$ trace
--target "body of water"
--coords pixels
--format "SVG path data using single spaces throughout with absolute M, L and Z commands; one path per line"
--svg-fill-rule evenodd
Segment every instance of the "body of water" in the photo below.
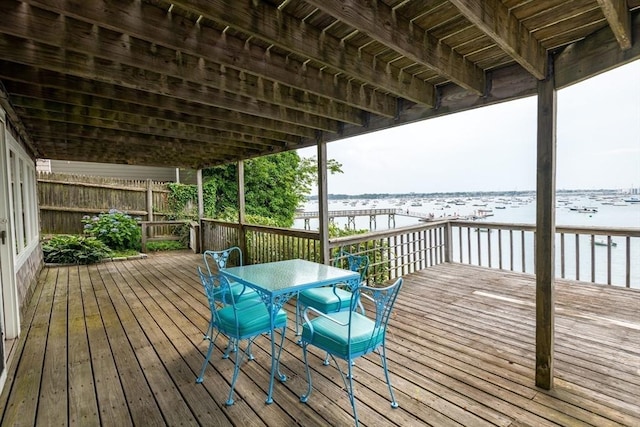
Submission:
M 531 197 L 466 197 L 462 198 L 400 198 L 329 200 L 329 211 L 365 209 L 400 209 L 404 211 L 432 214 L 435 218 L 455 216 L 468 217 L 487 211 L 484 221 L 507 223 L 536 224 L 536 206 L 535 199 Z M 590 195 L 557 196 L 556 217 L 556 226 L 640 227 L 640 203 L 624 202 L 632 196 Z M 400 215 L 396 217 L 395 227 L 399 227 L 419 224 L 418 219 Z M 356 217 L 356 229 L 369 229 L 369 217 Z M 388 229 L 388 222 L 385 216 L 380 216 L 376 222 L 376 230 Z M 317 201 L 309 201 L 305 206 L 304 211 L 318 211 Z M 335 223 L 342 227 L 347 224 L 347 218 L 336 218 Z M 296 220 L 294 228 L 304 228 L 304 220 Z M 319 228 L 317 219 L 310 222 L 312 230 Z
M 414 197 L 374 199 L 329 200 L 329 210 L 384 209 L 390 208 L 431 215 L 435 218 L 456 216 L 467 217 L 487 215 L 482 219 L 477 219 L 477 223 L 490 222 L 533 225 L 536 221 L 536 204 L 534 198 L 525 196 L 511 197 L 498 196 L 492 197 L 436 197 L 432 198 Z M 580 226 L 624 228 L 631 227 L 636 228 L 640 227 L 640 203 L 625 202 L 632 197 L 627 195 L 595 194 L 583 194 L 559 195 L 556 200 L 556 226 Z M 614 236 L 612 241 L 617 244 L 612 249 L 612 283 L 617 284 L 624 284 L 626 269 L 626 243 L 623 237 Z M 591 272 L 590 237 L 583 234 L 580 238 L 580 250 L 579 275 L 581 280 L 591 280 Z M 565 278 L 576 279 L 575 235 L 567 235 L 565 241 Z M 631 243 L 631 275 L 633 288 L 640 288 L 640 239 L 634 238 Z M 606 259 L 607 246 L 596 246 L 595 270 L 597 283 L 607 283 Z M 395 215 L 395 228 L 420 224 L 419 219 L 401 215 Z M 376 217 L 375 230 L 383 230 L 389 228 L 388 215 L 380 215 Z M 370 229 L 369 216 L 355 217 L 355 225 L 357 229 Z M 533 249 L 525 253 L 525 271 L 533 273 Z M 318 210 L 317 201 L 309 201 L 305 207 L 305 211 L 314 212 Z M 528 232 L 525 237 L 527 247 L 533 248 L 533 234 Z M 343 229 L 347 224 L 347 218 L 335 218 L 334 222 Z M 310 219 L 310 229 L 318 229 L 318 219 Z M 492 246 L 492 256 L 495 266 L 497 257 L 497 245 Z M 296 220 L 294 228 L 304 228 L 304 220 Z M 560 262 L 559 258 L 555 269 L 558 276 L 560 271 Z M 522 271 L 522 264 L 513 266 L 515 271 Z M 556 252 L 560 252 L 559 236 L 556 245 Z M 516 256 L 517 262 L 521 263 L 521 256 Z M 456 238 L 453 246 L 458 244 Z

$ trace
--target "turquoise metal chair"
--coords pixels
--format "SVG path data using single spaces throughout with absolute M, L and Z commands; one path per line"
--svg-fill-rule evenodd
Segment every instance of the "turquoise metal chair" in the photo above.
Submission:
M 356 289 L 345 285 L 335 285 L 306 290 L 299 293 L 297 297 L 296 308 L 296 335 L 300 335 L 299 328 L 299 324 L 302 320 L 301 314 L 305 307 L 312 307 L 324 313 L 331 313 L 349 310 L 351 302 L 352 294 Z M 369 258 L 365 255 L 355 255 L 341 249 L 338 254 L 334 259 L 333 265 L 337 267 L 347 267 L 352 271 L 360 273 L 360 280 L 357 286 L 364 282 L 369 266 Z M 361 303 L 359 306 L 364 313 Z M 329 364 L 327 359 L 324 364 Z
M 228 355 L 228 349 L 233 345 L 237 345 L 234 362 L 235 364 L 228 399 L 225 404 L 229 406 L 234 403 L 233 394 L 240 367 L 245 358 L 252 360 L 251 347 L 255 339 L 260 335 L 274 333 L 271 327 L 271 316 L 265 304 L 259 298 L 247 298 L 237 303 L 231 291 L 232 286 L 226 277 L 220 274 L 214 275 L 203 273 L 202 269 L 198 266 L 198 273 L 205 290 L 211 312 L 211 336 L 215 334 L 214 338 L 209 337 L 209 345 L 200 374 L 195 382 L 202 383 L 204 379 L 204 374 L 209 361 L 218 336 L 222 334 L 228 338 L 229 344 L 224 355 Z M 284 378 L 279 369 L 279 360 L 284 341 L 287 322 L 287 315 L 285 311 L 280 309 L 275 318 L 274 329 L 280 329 L 281 338 L 278 353 L 271 356 L 276 358 L 279 378 Z M 240 343 L 244 340 L 248 342 L 243 352 L 240 348 Z
M 312 382 L 308 359 L 308 347 L 311 345 L 327 352 L 336 365 L 344 383 L 351 403 L 356 426 L 358 425 L 358 418 L 354 393 L 353 376 L 352 371 L 355 359 L 375 351 L 380 355 L 383 369 L 390 394 L 392 408 L 398 407 L 390 382 L 385 351 L 386 333 L 389 318 L 398 294 L 403 284 L 403 279 L 399 278 L 395 283 L 387 287 L 379 288 L 362 285 L 353 294 L 351 300 L 351 310 L 328 314 L 323 313 L 312 307 L 306 307 L 303 313 L 304 323 L 302 330 L 301 340 L 308 384 L 307 392 L 300 397 L 301 402 L 308 402 L 312 389 Z M 356 310 L 360 297 L 372 301 L 375 308 L 375 316 L 369 317 Z M 336 358 L 346 360 L 347 371 L 345 375 Z
M 215 275 L 219 273 L 219 271 L 227 267 L 227 265 L 234 266 L 243 266 L 243 258 L 241 249 L 235 246 L 219 251 L 208 250 L 203 253 L 203 258 L 209 275 Z M 243 299 L 249 297 L 254 298 L 258 295 L 254 290 L 238 283 L 231 283 L 231 287 L 230 290 L 236 302 L 240 302 Z
M 243 265 L 243 258 L 241 249 L 238 247 L 231 247 L 224 250 L 216 251 L 208 250 L 203 253 L 203 258 L 207 271 L 210 276 L 219 274 L 220 270 L 225 268 L 229 265 L 234 266 L 239 266 Z M 260 297 L 253 289 L 249 288 L 242 284 L 236 283 L 231 283 L 229 291 L 229 295 L 233 295 L 234 302 L 241 302 L 245 299 L 250 298 L 255 299 Z M 211 321 L 209 327 L 203 339 L 211 339 L 212 326 Z M 228 304 L 231 302 L 227 294 L 225 303 Z M 227 357 L 230 347 L 225 354 Z

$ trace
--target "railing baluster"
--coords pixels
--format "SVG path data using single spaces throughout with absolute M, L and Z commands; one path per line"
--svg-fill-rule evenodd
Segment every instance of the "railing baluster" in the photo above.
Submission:
M 513 242 L 514 242 L 513 234 L 513 230 L 511 228 L 509 231 L 509 239 L 510 245 L 509 243 L 510 249 L 510 270 L 513 271 L 514 269 L 514 246 Z
M 499 265 L 499 269 L 503 269 L 502 254 L 502 230 L 500 229 L 498 229 L 498 249 Z
M 610 235 L 608 236 L 607 237 L 607 284 L 610 285 L 612 284 L 611 279 L 611 271 L 612 267 L 611 260 L 611 256 L 612 240 Z
M 576 262 L 576 280 L 580 280 L 580 249 L 579 238 L 579 234 L 575 234 L 575 242 Z
M 525 237 L 525 232 L 523 229 L 521 232 L 521 240 L 522 260 L 522 272 L 526 272 L 526 254 Z M 534 241 L 535 243 L 535 239 L 534 237 Z
M 627 235 L 626 239 L 626 243 L 625 247 L 626 251 L 625 273 L 625 277 L 626 287 L 630 289 L 631 281 L 631 269 L 630 271 L 631 263 L 631 237 Z
M 487 251 L 488 263 L 488 267 L 490 268 L 492 267 L 492 263 L 491 244 L 491 234 L 493 230 L 492 228 L 488 228 L 487 231 Z
M 463 263 L 463 239 L 462 237 L 463 233 L 463 229 L 462 227 L 458 227 L 458 231 L 459 249 L 459 262 Z
M 591 236 L 590 252 L 591 264 L 591 281 L 595 283 L 595 237 L 592 233 Z
M 565 278 L 565 235 L 564 233 L 560 233 L 560 256 L 561 274 L 561 278 Z
M 429 250 L 428 251 L 429 255 L 428 264 L 431 266 L 435 265 L 434 264 L 434 240 L 435 242 L 434 235 L 434 231 L 433 229 L 429 229 L 426 233 L 426 237 L 428 237 L 427 241 Z
M 467 238 L 468 258 L 468 264 L 472 265 L 471 246 L 471 228 L 469 227 L 467 227 Z

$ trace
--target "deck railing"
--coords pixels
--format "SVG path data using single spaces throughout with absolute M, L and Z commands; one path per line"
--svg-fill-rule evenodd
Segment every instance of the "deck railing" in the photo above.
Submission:
M 329 248 L 333 257 L 341 247 L 355 253 L 368 255 L 371 261 L 368 283 L 378 283 L 445 262 L 453 262 L 534 274 L 534 256 L 535 226 L 527 224 L 510 224 L 455 220 L 430 222 L 417 225 L 330 239 Z M 563 227 L 556 227 L 556 277 L 598 283 L 640 288 L 640 228 L 584 227 Z M 238 224 L 209 220 L 202 220 L 203 249 L 219 249 L 235 245 L 246 248 L 245 263 L 258 263 L 297 258 L 319 261 L 319 232 Z
M 293 229 L 279 228 L 245 224 L 241 225 L 234 223 L 203 219 L 202 223 L 203 241 L 203 250 L 209 249 L 218 250 L 232 246 L 238 246 L 244 249 L 244 263 L 251 264 L 270 262 L 297 258 L 315 261 L 320 261 L 319 244 L 320 240 L 318 232 Z
M 446 243 L 445 222 L 441 222 L 368 233 L 334 239 L 330 239 L 329 246 L 331 257 L 335 256 L 341 247 L 355 254 L 364 254 L 369 256 L 371 262 L 367 279 L 368 283 L 379 283 L 444 262 Z M 245 263 L 252 264 L 297 258 L 320 261 L 320 237 L 318 231 L 311 231 L 236 224 L 206 219 L 202 221 L 203 241 L 203 249 L 220 249 L 232 246 L 245 247 Z
M 190 222 L 182 220 L 182 221 L 140 221 L 141 231 L 141 252 L 147 252 L 147 245 L 149 242 L 160 241 L 178 241 L 182 240 L 183 229 L 190 226 Z M 192 243 L 190 247 L 194 247 Z
M 640 288 L 640 228 L 630 228 L 557 226 L 556 231 L 556 277 L 605 284 L 612 284 Z M 451 261 L 462 263 L 529 273 L 534 273 L 534 252 L 535 226 L 526 224 L 511 224 L 465 221 L 451 221 L 452 234 Z

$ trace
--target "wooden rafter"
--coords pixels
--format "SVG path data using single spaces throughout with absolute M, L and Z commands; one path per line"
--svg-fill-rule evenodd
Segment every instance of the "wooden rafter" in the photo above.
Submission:
M 39 0 L 28 2 L 39 7 L 26 11 L 22 8 L 5 8 L 6 24 L 19 34 L 32 38 L 37 38 L 33 33 L 48 34 L 53 25 L 55 37 L 47 39 L 47 43 L 57 45 L 72 45 L 74 49 L 93 55 L 106 57 L 127 63 L 134 61 L 136 67 L 145 68 L 157 66 L 160 61 L 160 49 L 171 50 L 162 63 L 167 66 L 179 67 L 179 71 L 187 77 L 190 66 L 196 76 L 205 72 L 201 68 L 225 69 L 225 90 L 236 91 L 247 77 L 240 78 L 239 73 L 250 73 L 254 80 L 260 79 L 265 92 L 265 101 L 272 101 L 277 95 L 282 103 L 293 102 L 302 96 L 283 96 L 283 88 L 289 87 L 308 93 L 307 98 L 322 97 L 332 99 L 347 106 L 386 116 L 393 116 L 395 109 L 395 98 L 352 83 L 345 79 L 335 79 L 333 75 L 308 67 L 296 60 L 278 55 L 212 28 L 198 26 L 195 22 L 168 16 L 156 7 L 140 2 L 114 1 L 107 4 L 101 1 L 86 2 L 80 7 L 71 7 L 66 3 Z M 94 37 L 78 37 L 71 31 L 82 32 L 81 28 L 75 29 L 50 14 L 38 13 L 39 8 L 132 37 L 126 47 L 115 43 L 99 43 L 98 37 L 99 31 L 95 31 Z M 154 45 L 153 49 L 144 47 L 136 49 L 136 38 L 139 46 L 143 41 Z M 20 25 L 24 16 L 28 16 L 28 25 Z M 170 63 L 179 55 L 179 65 Z M 212 76 L 208 76 L 207 84 L 212 84 Z M 152 58 L 147 56 L 153 50 Z
M 24 111 L 23 117 L 28 117 L 34 135 L 44 131 L 58 134 L 62 132 L 67 135 L 88 135 L 82 131 L 90 129 L 93 134 L 113 135 L 117 132 L 123 135 L 137 135 L 138 139 L 150 135 L 154 141 L 158 138 L 170 140 L 186 140 L 197 143 L 224 143 L 226 147 L 245 149 L 250 152 L 260 147 L 277 148 L 284 148 L 287 144 L 269 139 L 243 134 L 236 134 L 222 131 L 210 132 L 203 132 L 194 127 L 185 127 L 177 130 L 169 129 L 158 126 L 142 126 L 138 124 L 134 125 L 113 120 L 99 120 L 93 119 L 85 120 L 77 116 L 70 120 L 67 115 L 58 115 L 46 114 L 45 118 L 37 117 L 36 113 Z
M 215 108 L 208 108 L 192 103 L 178 103 L 174 98 L 153 96 L 143 92 L 130 91 L 120 92 L 117 98 L 111 97 L 105 87 L 100 84 L 95 84 L 100 93 L 94 94 L 87 92 L 88 88 L 85 82 L 79 81 L 74 90 L 22 82 L 6 81 L 5 85 L 11 94 L 11 99 L 16 106 L 28 107 L 59 112 L 67 112 L 69 108 L 73 108 L 76 113 L 78 108 L 83 108 L 87 106 L 110 113 L 121 112 L 155 118 L 162 117 L 174 117 L 182 123 L 195 122 L 204 125 L 208 121 L 212 121 L 212 129 L 236 131 L 242 129 L 250 134 L 265 135 L 257 129 L 269 132 L 273 131 L 278 132 L 283 131 L 281 124 L 273 120 L 256 117 L 245 117 L 237 113 Z M 287 133 L 295 138 L 315 138 L 315 129 L 293 125 L 286 128 Z M 188 115 L 189 119 L 181 119 L 182 115 Z M 0 71 L 4 65 L 0 60 Z
M 513 16 L 500 0 L 489 0 L 485 1 L 471 0 L 450 0 L 470 22 L 488 36 L 523 67 L 538 79 L 544 79 L 546 66 L 546 51 L 524 26 Z
M 62 49 L 53 49 L 47 44 L 30 42 L 26 39 L 9 39 L 8 35 L 0 34 L 0 58 L 14 62 L 69 75 L 74 77 L 90 79 L 153 93 L 166 93 L 177 98 L 212 106 L 222 107 L 243 113 L 275 119 L 285 122 L 302 124 L 302 113 L 308 113 L 316 119 L 306 119 L 308 126 L 330 131 L 332 127 L 330 120 L 338 120 L 362 126 L 362 118 L 358 111 L 332 103 L 324 103 L 312 98 L 306 98 L 299 100 L 292 96 L 287 96 L 267 85 L 253 97 L 245 90 L 239 87 L 240 79 L 225 79 L 224 73 L 207 73 L 202 77 L 200 70 L 187 65 L 182 71 L 183 77 L 159 73 L 149 68 L 143 69 Z M 7 48 L 7 46 L 18 46 L 18 48 Z M 201 84 L 206 80 L 209 84 Z M 41 59 L 47 57 L 46 62 Z M 166 65 L 163 70 L 170 67 Z
M 156 112 L 150 107 L 139 107 L 146 110 L 143 114 L 139 112 L 126 112 L 122 110 L 113 111 L 91 107 L 70 105 L 15 95 L 12 99 L 13 106 L 20 111 L 22 117 L 59 122 L 71 123 L 89 126 L 112 128 L 124 127 L 128 130 L 137 129 L 138 132 L 146 132 L 151 136 L 158 132 L 165 133 L 185 134 L 203 137 L 217 131 L 221 134 L 226 134 L 228 139 L 235 138 L 246 141 L 248 136 L 261 136 L 269 139 L 272 143 L 278 141 L 285 145 L 295 145 L 302 141 L 300 137 L 283 132 L 273 131 L 247 126 L 240 126 L 234 123 L 187 115 L 180 115 L 176 113 L 176 117 L 172 120 L 167 118 L 172 112 L 165 114 Z M 129 104 L 123 104 L 126 109 L 133 110 Z
M 598 2 L 622 50 L 630 49 L 632 45 L 631 26 L 631 17 L 628 9 L 626 0 L 598 0 Z
M 264 2 L 241 1 L 227 2 L 219 0 L 177 0 L 172 3 L 217 22 L 234 27 L 241 28 L 250 35 L 313 60 L 348 76 L 354 76 L 374 86 L 400 97 L 425 105 L 435 106 L 435 91 L 433 86 L 414 78 L 392 64 L 379 64 L 373 56 L 345 43 L 338 39 L 309 25 L 301 25 L 299 21 L 293 18 Z
M 467 61 L 460 55 L 428 33 L 412 24 L 409 20 L 398 15 L 389 7 L 382 2 L 377 0 L 364 2 L 355 0 L 344 1 L 340 0 L 307 0 L 308 3 L 333 16 L 339 16 L 343 22 L 367 34 L 374 39 L 416 62 L 424 65 L 432 69 L 461 86 L 471 90 L 481 96 L 485 90 L 485 82 L 483 72 L 472 63 Z

